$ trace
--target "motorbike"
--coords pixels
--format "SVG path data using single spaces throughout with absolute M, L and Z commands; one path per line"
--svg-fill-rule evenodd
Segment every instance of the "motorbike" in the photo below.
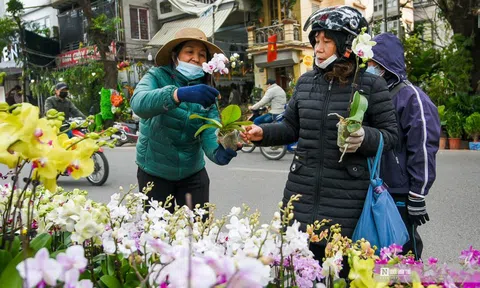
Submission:
M 116 133 L 111 136 L 112 139 L 117 139 L 115 145 L 118 147 L 122 146 L 127 143 L 136 143 L 138 140 L 139 128 L 139 124 L 138 120 L 133 122 L 115 122 L 113 126 L 113 127 L 119 129 Z
M 283 158 L 287 153 L 294 153 L 297 146 L 297 142 L 286 145 L 273 146 L 265 147 L 260 147 L 260 151 L 262 155 L 266 158 L 270 160 L 279 160 Z M 257 110 L 253 110 L 251 115 L 248 120 L 251 121 L 267 112 L 266 108 L 261 108 Z M 257 147 L 252 143 L 245 143 L 242 147 L 242 152 L 249 153 L 253 152 Z M 273 123 L 277 122 L 281 122 L 284 118 L 284 114 L 282 113 L 277 116 L 274 120 Z
M 109 164 L 104 152 L 103 148 L 100 147 L 91 157 L 94 163 L 94 170 L 91 175 L 86 178 L 88 182 L 95 186 L 101 186 L 107 181 L 109 174 Z M 87 132 L 87 128 L 78 128 L 71 130 L 73 137 L 83 138 Z M 83 118 L 71 118 L 61 127 L 69 127 L 72 122 L 76 122 L 78 127 L 85 121 Z M 65 172 L 60 174 L 57 178 L 61 176 L 69 176 L 66 170 Z

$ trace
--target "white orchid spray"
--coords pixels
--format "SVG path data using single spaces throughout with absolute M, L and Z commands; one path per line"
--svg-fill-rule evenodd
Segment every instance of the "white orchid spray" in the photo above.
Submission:
M 353 40 L 352 47 L 353 52 L 360 58 L 361 58 L 363 62 L 360 66 L 361 68 L 364 67 L 366 62 L 373 58 L 374 54 L 372 48 L 372 47 L 376 45 L 376 41 L 371 41 L 371 35 L 365 33 L 366 29 L 367 28 L 363 28 L 360 34 Z

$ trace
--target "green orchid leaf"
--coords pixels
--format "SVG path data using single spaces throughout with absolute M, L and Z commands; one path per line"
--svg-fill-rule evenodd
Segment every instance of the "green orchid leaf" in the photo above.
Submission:
M 354 95 L 353 100 L 350 107 L 350 114 L 347 120 L 352 120 L 361 123 L 363 122 L 363 118 L 366 111 L 368 107 L 368 101 L 366 97 L 362 95 L 357 91 L 356 91 Z
M 114 260 L 115 262 L 114 256 L 111 256 L 107 255 L 107 268 L 107 274 L 111 276 L 114 276 L 115 272 L 115 267 Z
M 38 251 L 43 248 L 49 248 L 52 241 L 52 236 L 46 232 L 35 237 L 30 243 L 30 247 L 36 251 Z
M 219 128 L 223 127 L 223 125 L 218 121 L 214 119 L 204 117 L 196 114 L 191 114 L 193 115 L 190 115 L 189 119 L 200 119 L 208 121 L 214 124 Z
M 6 250 L 0 250 L 0 275 L 8 265 L 12 259 L 12 254 Z
M 239 106 L 237 105 L 230 105 L 223 109 L 223 111 L 221 113 L 222 124 L 225 126 L 238 120 L 241 116 L 241 110 Z
M 20 250 L 20 241 L 19 236 L 15 236 L 14 241 L 13 239 L 12 247 L 10 251 L 12 257 L 16 257 Z
M 254 123 L 251 121 L 240 121 L 232 123 L 236 125 L 247 126 L 251 125 Z
M 100 278 L 101 282 L 107 286 L 109 288 L 122 288 L 122 285 L 116 277 L 108 275 L 105 275 Z
M 220 128 L 215 124 L 205 124 L 199 128 L 196 132 L 194 136 L 195 137 L 196 137 L 201 134 L 204 130 L 211 128 L 216 128 L 214 129 Z
M 22 253 L 18 253 L 16 257 L 8 263 L 8 265 L 0 275 L 0 282 L 2 287 L 17 288 L 22 288 L 22 279 L 17 271 L 16 266 L 26 258 L 33 257 L 36 251 L 30 248 L 27 248 L 27 251 L 23 251 Z

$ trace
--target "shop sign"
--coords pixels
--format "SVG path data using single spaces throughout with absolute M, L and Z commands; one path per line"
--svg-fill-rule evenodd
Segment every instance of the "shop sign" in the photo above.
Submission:
M 74 66 L 78 64 L 83 60 L 91 59 L 96 60 L 100 60 L 100 54 L 96 47 L 92 46 L 93 47 L 88 47 L 82 48 L 75 50 L 69 51 L 65 53 L 59 55 L 57 61 L 58 61 L 57 66 L 60 68 L 64 68 Z
M 312 67 L 313 63 L 313 57 L 310 55 L 305 55 L 303 58 L 303 63 L 308 67 Z
M 19 52 L 18 47 L 15 43 L 14 45 L 10 45 L 3 48 L 2 50 L 2 54 L 0 58 L 0 62 L 6 62 L 15 61 L 19 56 Z

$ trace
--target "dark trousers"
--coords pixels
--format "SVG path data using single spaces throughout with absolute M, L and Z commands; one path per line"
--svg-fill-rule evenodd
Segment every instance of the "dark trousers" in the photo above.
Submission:
M 167 196 L 172 195 L 174 196 L 174 201 L 180 206 L 186 205 L 186 194 L 190 192 L 192 201 L 193 208 L 196 204 L 200 204 L 202 206 L 209 201 L 209 187 L 210 181 L 205 168 L 204 168 L 195 174 L 184 179 L 176 181 L 172 181 L 164 179 L 148 174 L 139 168 L 138 167 L 137 176 L 140 192 L 150 182 L 154 183 L 152 190 L 146 195 L 151 199 L 161 202 L 165 202 Z M 169 210 L 173 212 L 175 203 L 171 203 L 173 204 Z
M 417 225 L 411 222 L 408 217 L 407 207 L 406 206 L 408 195 L 404 195 L 392 194 L 392 198 L 393 198 L 395 202 L 399 212 L 405 224 L 408 231 L 410 240 L 403 246 L 403 255 L 410 251 L 414 254 L 416 259 L 420 259 L 423 251 L 423 242 L 417 230 Z
M 260 116 L 256 118 L 255 117 L 254 124 L 257 125 L 263 124 L 267 123 L 271 123 L 274 122 L 274 121 L 278 115 L 279 114 L 275 114 L 267 113 L 265 114 Z

